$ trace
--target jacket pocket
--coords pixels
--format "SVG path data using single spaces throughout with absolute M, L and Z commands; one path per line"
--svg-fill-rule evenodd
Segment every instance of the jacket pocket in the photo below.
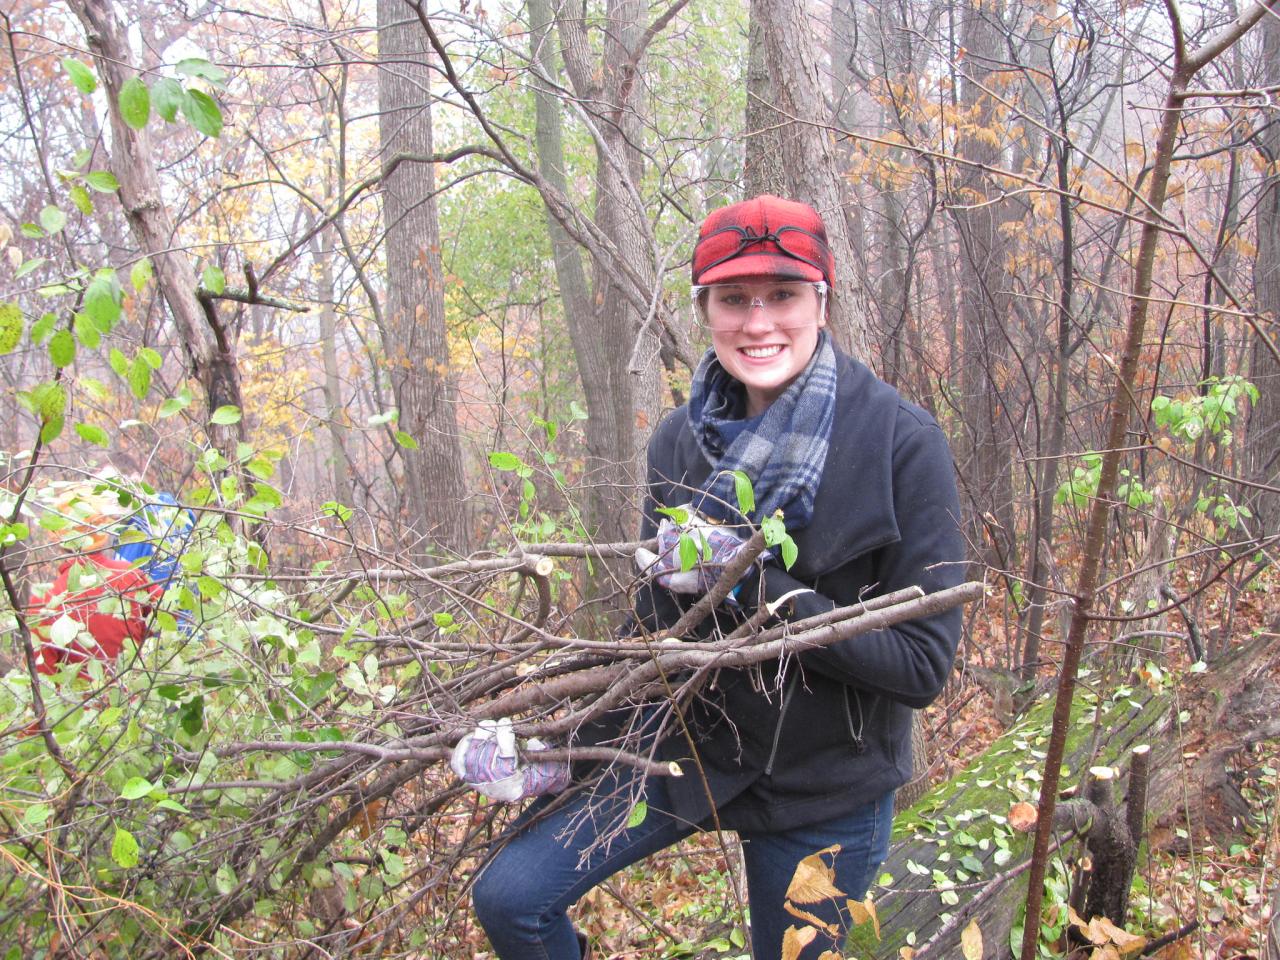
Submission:
M 856 754 L 860 755 L 866 752 L 866 745 L 864 737 L 865 719 L 861 697 L 859 692 L 844 684 L 843 691 L 845 714 L 848 731 Z M 856 706 L 857 724 L 854 720 L 855 708 L 850 701 Z
M 779 716 L 775 730 L 769 755 L 764 771 L 765 776 L 771 775 L 778 750 L 786 714 L 794 695 L 799 675 L 799 670 L 793 672 L 785 687 L 780 706 Z

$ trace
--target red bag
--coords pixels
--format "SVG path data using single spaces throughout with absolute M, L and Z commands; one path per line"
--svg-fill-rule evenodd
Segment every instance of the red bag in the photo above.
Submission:
M 46 594 L 32 599 L 33 634 L 42 642 L 37 654 L 37 670 L 48 675 L 55 674 L 62 663 L 78 663 L 93 658 L 113 663 L 119 656 L 128 637 L 140 644 L 149 631 L 149 619 L 154 605 L 163 591 L 142 570 L 136 569 L 130 563 L 102 553 L 75 556 L 62 565 L 51 588 Z M 93 645 L 85 644 L 82 637 L 66 646 L 56 644 L 51 633 L 52 625 L 63 615 L 84 625 L 93 639 Z M 71 576 L 77 565 L 80 569 L 78 589 L 70 591 Z

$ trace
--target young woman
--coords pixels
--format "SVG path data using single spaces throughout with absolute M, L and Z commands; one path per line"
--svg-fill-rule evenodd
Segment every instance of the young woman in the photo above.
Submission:
M 753 483 L 756 522 L 781 510 L 799 557 L 788 571 L 775 559 L 756 566 L 737 587 L 735 617 L 791 595 L 781 617 L 793 621 L 909 586 L 935 591 L 963 581 L 963 549 L 952 461 L 943 435 L 931 417 L 835 347 L 825 329 L 833 263 L 821 217 L 806 204 L 764 195 L 715 211 L 701 227 L 692 267 L 694 310 L 713 343 L 694 376 L 689 403 L 663 420 L 648 446 L 649 496 L 642 536 L 652 537 L 664 522 L 655 508 L 686 505 L 730 531 L 738 523 L 732 471 L 744 471 Z M 638 773 L 615 770 L 590 789 L 539 809 L 479 875 L 472 894 L 480 921 L 501 960 L 578 960 L 587 950 L 567 917 L 567 909 L 600 880 L 702 828 L 734 829 L 744 844 L 753 950 L 757 960 L 778 958 L 787 926 L 804 924 L 784 909 L 788 885 L 800 860 L 823 850 L 842 896 L 802 905 L 838 932 L 815 940 L 802 957 L 839 947 L 849 922 L 845 899 L 861 899 L 888 850 L 894 791 L 911 776 L 910 715 L 937 697 L 952 665 L 962 617 L 954 610 L 802 653 L 759 670 L 724 670 L 684 711 L 687 734 L 671 734 L 656 747 L 660 757 L 681 762 L 684 778 L 647 777 L 639 786 L 648 808 L 645 818 L 584 858 L 601 828 L 626 817 Z M 706 576 L 681 576 L 672 550 L 658 560 L 654 580 L 636 599 L 638 617 L 650 630 L 673 623 L 733 553 L 738 539 L 720 537 Z

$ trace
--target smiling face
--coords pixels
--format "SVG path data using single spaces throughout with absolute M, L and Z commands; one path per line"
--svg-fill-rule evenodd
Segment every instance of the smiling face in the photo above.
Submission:
M 748 418 L 760 414 L 803 372 L 816 349 L 819 331 L 825 324 L 823 297 L 816 285 L 745 280 L 741 282 L 717 284 L 708 289 L 706 306 L 710 317 L 720 308 L 734 312 L 739 320 L 731 326 L 710 323 L 713 348 L 724 369 L 745 386 Z

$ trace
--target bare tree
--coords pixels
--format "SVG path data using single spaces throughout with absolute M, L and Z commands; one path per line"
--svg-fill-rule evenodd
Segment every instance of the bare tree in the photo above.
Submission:
M 379 46 L 379 121 L 383 167 L 383 214 L 385 226 L 386 298 L 383 316 L 384 354 L 399 409 L 399 427 L 417 442 L 417 449 L 401 449 L 407 493 L 403 507 L 411 529 L 448 548 L 459 549 L 466 545 L 470 534 L 463 476 L 463 462 L 454 408 L 456 393 L 450 371 L 444 316 L 444 282 L 435 194 L 432 135 L 429 48 L 413 9 L 401 0 L 379 0 L 377 7 Z
M 562 100 L 553 89 L 559 75 L 557 47 L 561 47 L 572 87 L 595 131 L 595 224 L 650 290 L 656 283 L 652 242 L 640 193 L 644 159 L 639 149 L 641 128 L 638 106 L 640 60 L 654 31 L 645 29 L 643 5 L 628 0 L 610 4 L 604 53 L 599 63 L 593 63 L 584 20 L 554 17 L 548 0 L 532 0 L 528 5 L 536 117 L 537 167 L 543 179 L 559 196 L 569 196 L 561 127 Z M 586 427 L 589 532 L 613 540 L 627 535 L 627 511 L 645 438 L 655 422 L 660 403 L 658 379 L 659 329 L 652 311 L 641 311 L 622 288 L 628 282 L 610 261 L 593 258 L 590 283 L 581 260 L 581 250 L 548 204 L 548 223 L 559 284 L 589 415 Z
M 1253 275 L 1257 308 L 1263 319 L 1262 329 L 1269 332 L 1272 344 L 1280 340 L 1280 217 L 1280 113 L 1274 107 L 1261 115 L 1262 128 L 1256 135 L 1256 146 L 1267 169 L 1254 216 L 1257 239 Z M 1253 480 L 1275 487 L 1280 476 L 1280 362 L 1260 335 L 1255 335 L 1251 349 L 1250 375 L 1259 392 L 1259 399 L 1250 416 L 1248 439 Z M 1272 14 L 1262 25 L 1262 85 L 1274 89 L 1280 82 L 1280 17 Z M 1255 512 L 1260 530 L 1275 530 L 1280 519 L 1280 496 L 1272 492 L 1257 495 Z
M 779 0 L 752 0 L 750 11 L 748 92 L 745 139 L 746 154 L 744 173 L 746 194 L 772 193 L 811 204 L 822 215 L 835 261 L 836 273 L 831 308 L 831 326 L 840 345 L 862 359 L 871 360 L 865 303 L 865 283 L 856 270 L 859 260 L 851 240 L 842 197 L 840 165 L 830 129 L 827 101 L 819 75 L 817 53 L 822 47 L 817 20 L 805 5 Z

